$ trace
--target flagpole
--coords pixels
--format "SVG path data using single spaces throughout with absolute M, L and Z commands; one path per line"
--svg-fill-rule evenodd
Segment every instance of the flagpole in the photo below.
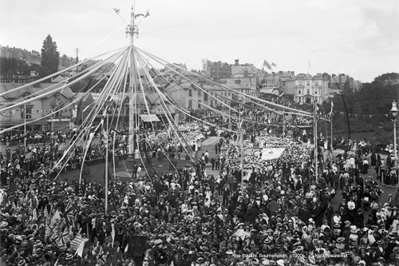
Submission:
M 108 159 L 109 155 L 108 146 L 108 138 L 109 120 L 109 116 L 107 111 L 106 113 L 106 119 L 107 123 L 106 128 L 106 149 L 105 160 L 106 158 L 105 165 L 105 215 L 107 215 L 108 205 Z M 108 108 L 107 106 L 106 108 Z
M 27 150 L 27 133 L 26 118 L 27 118 L 26 115 L 27 117 L 26 110 L 26 103 L 24 106 L 24 144 L 25 154 Z
M 331 155 L 331 165 L 332 167 L 333 159 L 333 114 L 331 109 L 330 120 L 330 125 L 331 129 L 330 129 L 331 131 L 330 136 L 331 134 L 330 138 L 332 139 L 330 139 Z
M 317 117 L 316 102 L 314 102 L 314 150 L 315 168 L 315 177 L 316 183 L 318 180 L 318 161 L 317 138 Z

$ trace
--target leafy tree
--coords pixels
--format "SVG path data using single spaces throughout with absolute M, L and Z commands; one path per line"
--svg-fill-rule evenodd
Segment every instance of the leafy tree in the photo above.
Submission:
M 1 57 L 0 60 L 0 71 L 2 75 L 25 75 L 29 74 L 28 66 L 24 60 L 23 60 L 12 58 Z
M 41 52 L 42 59 L 41 62 L 42 67 L 46 68 L 47 69 L 47 73 L 45 73 L 45 75 L 49 75 L 54 73 L 58 71 L 59 62 L 59 58 L 60 56 L 58 51 L 57 50 L 57 46 L 56 42 L 54 42 L 51 36 L 52 35 L 48 35 L 45 40 L 44 39 L 43 46 Z

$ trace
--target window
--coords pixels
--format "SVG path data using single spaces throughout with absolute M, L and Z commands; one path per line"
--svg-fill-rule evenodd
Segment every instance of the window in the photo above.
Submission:
M 307 90 L 307 94 L 310 94 L 310 90 L 308 88 Z
M 315 89 L 315 94 L 317 94 L 317 89 Z
M 189 97 L 192 97 L 192 90 L 190 88 L 189 93 Z
M 201 90 L 198 90 L 198 97 L 201 97 Z
M 25 106 L 26 110 L 26 113 L 23 107 L 21 109 L 21 119 L 31 119 L 32 117 L 32 107 L 34 106 Z M 26 114 L 26 117 L 24 117 L 24 114 Z
M 206 93 L 204 93 L 204 101 L 208 101 L 208 94 Z
M 192 100 L 189 100 L 188 103 L 188 108 L 191 109 L 192 109 Z
M 301 90 L 300 91 L 299 89 L 298 94 L 301 94 Z
M 298 102 L 301 102 L 301 97 L 298 97 Z

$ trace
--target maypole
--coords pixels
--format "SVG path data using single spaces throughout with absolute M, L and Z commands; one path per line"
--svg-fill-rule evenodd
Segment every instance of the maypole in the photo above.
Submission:
M 134 47 L 134 38 L 137 33 L 138 35 L 138 29 L 135 23 L 135 18 L 141 16 L 145 17 L 149 16 L 149 13 L 143 14 L 139 14 L 135 15 L 134 5 L 131 9 L 131 20 L 130 25 L 127 26 L 126 30 L 126 34 L 130 34 L 130 77 L 129 75 L 130 80 L 129 85 L 130 89 L 129 118 L 128 154 L 127 165 L 128 171 L 132 171 L 135 166 L 135 159 L 140 159 L 140 152 L 138 151 L 139 145 L 138 146 L 139 140 L 139 126 L 137 104 L 138 91 L 136 77 L 137 79 L 136 66 L 136 61 Z
M 135 17 L 134 14 L 134 8 L 132 5 L 131 12 L 131 23 L 127 26 L 126 33 L 130 35 L 130 50 L 131 48 L 130 57 L 130 79 L 129 77 L 130 83 L 130 88 L 129 119 L 129 125 L 128 146 L 129 160 L 130 162 L 134 161 L 135 155 L 134 139 L 135 127 L 135 112 L 134 99 L 137 94 L 135 83 L 135 54 L 133 50 L 134 44 L 134 37 L 135 33 L 137 33 L 134 22 Z M 129 169 L 133 169 L 134 165 L 130 165 Z

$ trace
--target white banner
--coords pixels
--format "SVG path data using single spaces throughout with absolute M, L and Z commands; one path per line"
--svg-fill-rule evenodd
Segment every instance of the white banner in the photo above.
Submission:
M 262 160 L 269 160 L 278 159 L 281 155 L 284 152 L 285 148 L 263 148 L 262 153 Z

